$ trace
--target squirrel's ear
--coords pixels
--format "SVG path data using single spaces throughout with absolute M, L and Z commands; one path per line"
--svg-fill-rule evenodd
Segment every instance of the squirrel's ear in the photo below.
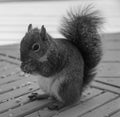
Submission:
M 28 28 L 28 32 L 30 32 L 32 29 L 32 24 L 29 24 Z
M 46 30 L 44 26 L 45 25 L 42 25 L 40 33 L 42 38 L 45 39 L 46 39 Z

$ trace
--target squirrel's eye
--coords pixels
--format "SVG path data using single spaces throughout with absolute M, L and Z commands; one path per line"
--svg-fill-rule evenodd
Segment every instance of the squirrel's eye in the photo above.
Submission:
M 34 43 L 32 46 L 32 50 L 36 52 L 40 50 L 40 44 L 38 43 Z

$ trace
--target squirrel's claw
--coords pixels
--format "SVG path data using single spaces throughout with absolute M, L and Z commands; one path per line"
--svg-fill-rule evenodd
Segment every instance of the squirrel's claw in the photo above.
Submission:
M 31 101 L 37 100 L 38 94 L 39 93 L 33 93 L 29 96 L 28 97 L 30 100 Z
M 44 94 L 41 95 L 37 93 L 33 93 L 29 96 L 27 97 L 31 100 L 30 101 L 38 100 L 47 99 L 49 96 L 50 95 Z

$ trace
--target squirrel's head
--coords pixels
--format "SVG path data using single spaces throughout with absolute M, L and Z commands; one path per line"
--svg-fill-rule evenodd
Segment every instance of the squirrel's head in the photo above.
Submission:
M 29 73 L 30 73 L 36 70 L 37 65 L 39 62 L 40 61 L 45 61 L 43 60 L 47 58 L 45 57 L 48 49 L 49 49 L 50 45 L 51 38 L 47 33 L 45 28 L 43 24 L 41 28 L 41 29 L 36 28 L 32 28 L 32 24 L 29 24 L 27 33 L 26 33 L 21 42 L 20 47 L 20 59 L 22 63 L 21 62 L 21 67 L 22 71 Z

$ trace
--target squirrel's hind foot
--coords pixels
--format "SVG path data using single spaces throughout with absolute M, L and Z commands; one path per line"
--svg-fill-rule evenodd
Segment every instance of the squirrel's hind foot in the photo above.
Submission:
M 53 100 L 47 107 L 49 110 L 59 110 L 63 108 L 64 106 L 64 104 L 62 102 L 58 101 L 53 97 L 50 98 Z M 48 99 L 49 97 L 49 95 L 45 94 L 39 95 L 41 94 L 36 93 L 32 93 L 32 94 L 28 96 L 29 100 L 32 101 L 39 100 Z
M 48 109 L 51 110 L 59 110 L 63 108 L 64 107 L 65 107 L 64 103 L 63 103 L 59 101 L 56 100 L 54 101 L 48 105 Z

